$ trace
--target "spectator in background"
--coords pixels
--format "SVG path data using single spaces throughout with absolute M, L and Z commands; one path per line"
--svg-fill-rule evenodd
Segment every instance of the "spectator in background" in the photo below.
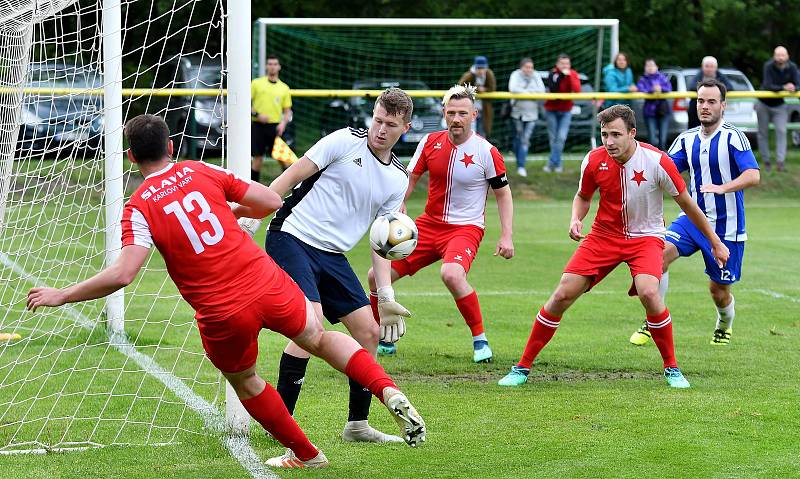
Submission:
M 489 67 L 488 59 L 484 56 L 475 56 L 471 69 L 462 75 L 457 83 L 462 85 L 469 84 L 476 87 L 478 93 L 492 92 L 496 91 L 497 84 L 495 76 L 493 72 Z M 492 101 L 477 99 L 475 104 L 478 114 L 476 122 L 476 129 L 478 133 L 487 139 L 491 136 L 493 119 Z
M 647 126 L 649 137 L 649 143 L 664 151 L 668 145 L 666 143 L 669 124 L 671 116 L 671 111 L 669 101 L 665 99 L 661 99 L 653 100 L 649 99 L 644 101 L 643 114 Z M 644 74 L 639 80 L 637 86 L 639 91 L 645 93 L 662 93 L 671 91 L 671 84 L 665 75 L 659 71 L 658 66 L 653 58 L 649 58 L 645 60 L 644 70 Z
M 525 164 L 529 148 L 530 139 L 533 132 L 535 123 L 538 119 L 538 102 L 534 100 L 521 100 L 511 99 L 511 117 L 514 127 L 515 134 L 513 142 L 513 148 L 516 158 L 518 174 L 523 177 L 527 176 Z M 512 93 L 542 93 L 546 90 L 541 79 L 534 69 L 534 61 L 527 57 L 520 60 L 520 68 L 511 73 L 508 89 Z
M 603 82 L 604 90 L 608 92 L 617 92 L 621 93 L 636 92 L 638 87 L 634 84 L 634 79 L 632 71 L 629 65 L 627 54 L 620 52 L 615 56 L 613 64 L 609 64 L 603 68 Z M 616 104 L 624 104 L 630 106 L 631 102 L 628 100 L 604 100 L 602 107 L 607 108 Z
M 700 72 L 695 76 L 690 79 L 686 86 L 687 91 L 697 92 L 697 85 L 703 81 L 711 79 L 715 79 L 723 83 L 728 91 L 733 91 L 732 85 L 727 77 L 719 71 L 717 59 L 712 56 L 707 56 L 702 59 Z M 697 102 L 695 98 L 691 98 L 687 111 L 688 117 L 688 129 L 700 126 L 700 121 L 697 115 Z
M 787 142 L 786 135 L 788 112 L 783 98 L 760 98 L 755 106 L 758 122 L 758 146 L 760 155 L 766 171 L 770 171 L 771 167 L 769 141 L 769 122 L 774 123 L 776 131 L 776 158 L 778 171 L 785 171 L 784 165 Z M 774 49 L 773 58 L 764 64 L 763 69 L 762 90 L 795 92 L 800 81 L 800 77 L 797 66 L 789 60 L 789 55 L 787 49 L 781 45 Z
M 271 55 L 267 59 L 267 76 L 254 79 L 251 83 L 251 113 L 252 117 L 251 130 L 251 153 L 252 157 L 251 172 L 251 180 L 258 182 L 265 152 L 267 156 L 271 156 L 276 136 L 282 136 L 292 115 L 291 109 L 292 103 L 289 86 L 278 78 L 281 67 L 280 62 L 277 56 Z M 281 166 L 285 169 L 289 166 L 281 162 Z
M 551 154 L 548 162 L 542 169 L 546 172 L 555 172 L 559 173 L 563 171 L 561 159 L 562 154 L 570 127 L 573 104 L 573 100 L 546 100 L 544 104 Z M 571 68 L 571 61 L 569 56 L 563 53 L 558 56 L 555 66 L 548 74 L 547 85 L 549 92 L 558 93 L 577 93 L 581 91 L 580 79 L 577 72 Z

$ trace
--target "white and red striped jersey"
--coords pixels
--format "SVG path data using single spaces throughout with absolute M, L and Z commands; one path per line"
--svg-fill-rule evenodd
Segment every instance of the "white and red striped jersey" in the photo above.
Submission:
M 623 164 L 618 163 L 606 151 L 604 147 L 596 148 L 587 154 L 581 166 L 581 175 L 579 185 L 579 195 L 590 200 L 596 188 L 600 190 L 600 201 L 597 214 L 592 227 L 592 233 L 610 236 L 631 238 L 646 236 L 664 237 L 665 231 L 663 216 L 663 196 L 665 192 L 674 198 L 685 190 L 686 186 L 674 163 L 665 153 L 646 143 L 637 142 L 637 147 L 632 157 Z
M 469 224 L 484 228 L 486 200 L 489 186 L 496 189 L 507 185 L 506 171 L 503 157 L 491 143 L 475 133 L 463 144 L 457 146 L 451 142 L 446 130 L 426 135 L 421 141 L 407 169 L 414 175 L 422 175 L 425 171 L 429 171 L 429 185 L 428 198 L 425 208 L 425 213 L 438 220 L 451 224 L 465 225 Z
M 239 227 L 228 202 L 239 202 L 249 187 L 250 179 L 242 179 L 227 170 L 197 161 L 171 163 L 165 168 L 148 176 L 124 206 L 122 222 L 122 246 L 136 245 L 148 248 L 155 245 L 163 257 L 169 274 L 184 298 L 197 312 L 196 318 L 225 316 L 245 307 L 257 299 L 260 292 L 280 271 L 270 257 Z

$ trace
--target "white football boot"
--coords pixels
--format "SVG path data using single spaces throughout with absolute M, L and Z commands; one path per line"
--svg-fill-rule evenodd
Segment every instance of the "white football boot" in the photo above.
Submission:
M 384 389 L 384 402 L 402 431 L 402 437 L 407 444 L 412 447 L 416 447 L 425 441 L 426 431 L 426 427 L 424 421 L 405 395 L 397 389 L 388 387 Z

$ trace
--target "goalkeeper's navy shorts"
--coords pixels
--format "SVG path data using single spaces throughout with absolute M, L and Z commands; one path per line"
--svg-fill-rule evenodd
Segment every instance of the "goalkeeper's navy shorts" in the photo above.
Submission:
M 279 266 L 283 268 L 300 287 L 310 301 L 321 303 L 323 314 L 331 324 L 336 324 L 343 317 L 364 306 L 369 306 L 369 300 L 361 284 L 344 254 L 329 252 L 310 246 L 289 233 L 278 231 L 268 231 L 265 248 L 267 252 Z

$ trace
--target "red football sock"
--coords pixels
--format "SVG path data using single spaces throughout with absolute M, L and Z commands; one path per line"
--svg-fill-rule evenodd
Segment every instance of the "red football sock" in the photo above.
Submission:
M 383 388 L 388 387 L 399 389 L 396 385 L 384 370 L 367 350 L 362 348 L 354 353 L 347 364 L 344 371 L 346 375 L 368 389 L 382 402 L 384 401 L 383 394 Z
M 555 316 L 549 313 L 542 307 L 538 313 L 522 357 L 517 365 L 529 369 L 541 350 L 551 339 L 555 333 L 560 323 L 561 317 Z
M 484 331 L 482 316 L 477 294 L 473 289 L 473 292 L 466 296 L 455 300 L 457 307 L 471 331 L 473 336 L 477 336 L 483 333 Z
M 267 383 L 265 389 L 258 395 L 241 401 L 248 413 L 258 422 L 275 438 L 283 445 L 293 451 L 299 459 L 304 461 L 314 458 L 319 452 L 317 448 L 312 445 L 302 430 L 290 414 L 278 393 Z
M 378 299 L 377 292 L 370 291 L 369 298 L 374 320 L 380 325 L 380 318 L 378 310 Z
M 652 337 L 662 356 L 664 368 L 671 367 L 677 367 L 674 350 L 672 324 L 671 317 L 667 308 L 662 313 L 652 316 L 647 314 L 647 324 Z

